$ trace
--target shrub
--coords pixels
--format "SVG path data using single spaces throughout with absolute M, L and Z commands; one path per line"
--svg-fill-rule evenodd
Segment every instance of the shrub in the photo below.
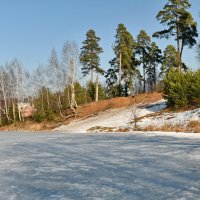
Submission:
M 54 112 L 50 109 L 49 109 L 45 111 L 45 115 L 47 120 L 51 121 L 54 120 Z
M 45 110 L 39 109 L 35 111 L 32 116 L 35 121 L 37 122 L 41 122 L 45 120 L 46 119 L 46 115 L 44 111 Z
M 95 100 L 96 90 L 96 83 L 92 83 L 91 81 L 87 83 L 87 94 L 88 102 L 94 101 Z M 98 99 L 101 100 L 105 99 L 106 97 L 105 92 L 105 88 L 100 84 L 98 84 Z
M 200 70 L 196 71 L 197 72 L 188 71 L 180 74 L 176 69 L 173 68 L 169 70 L 169 71 L 164 78 L 163 83 L 163 96 L 167 101 L 168 105 L 176 108 L 185 107 L 190 106 L 188 105 L 199 106 L 200 104 Z

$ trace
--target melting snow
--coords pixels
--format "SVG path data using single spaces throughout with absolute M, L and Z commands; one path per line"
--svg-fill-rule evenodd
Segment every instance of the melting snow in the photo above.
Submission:
M 157 112 L 166 107 L 165 101 L 161 101 L 154 103 L 146 105 L 148 106 L 143 107 L 139 105 L 137 106 L 131 106 L 124 108 L 117 109 L 105 111 L 106 112 L 102 112 L 95 116 L 85 119 L 76 120 L 68 125 L 64 125 L 54 130 L 70 133 L 83 133 L 87 132 L 88 129 L 96 126 L 109 127 L 124 127 L 129 126 L 129 124 L 133 119 L 135 114 L 138 117 L 144 116 L 151 113 Z
M 164 113 L 153 116 L 147 116 L 160 111 L 166 108 L 166 101 L 162 100 L 158 102 L 145 105 L 140 105 L 132 106 L 124 108 L 109 110 L 99 113 L 95 116 L 85 119 L 80 119 L 73 122 L 68 125 L 62 126 L 54 130 L 70 133 L 86 133 L 89 128 L 96 127 L 107 127 L 116 128 L 125 127 L 123 128 L 134 126 L 130 124 L 136 116 L 136 118 L 143 117 L 140 121 L 137 122 L 137 126 L 142 128 L 152 125 L 150 126 L 160 127 L 164 125 L 179 125 L 186 126 L 189 121 L 196 120 L 200 120 L 200 108 L 194 110 L 176 113 L 168 112 L 170 113 Z

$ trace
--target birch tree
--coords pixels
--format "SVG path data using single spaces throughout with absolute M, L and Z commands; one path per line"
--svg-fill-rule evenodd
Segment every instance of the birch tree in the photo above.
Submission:
M 76 96 L 75 93 L 74 85 L 75 81 L 75 72 L 77 67 L 79 63 L 79 54 L 78 45 L 74 42 L 69 42 L 69 41 L 65 43 L 63 47 L 63 51 L 62 62 L 64 66 L 64 69 L 67 80 L 66 85 L 69 85 L 68 91 L 69 95 L 69 104 L 71 109 L 75 112 L 75 110 L 77 107 L 77 105 L 75 97 Z
M 65 91 L 64 90 L 65 84 L 65 80 L 64 73 L 63 69 L 58 60 L 57 54 L 55 50 L 56 49 L 52 49 L 50 58 L 49 63 L 49 70 L 52 72 L 51 77 L 51 83 L 52 89 L 56 94 L 56 99 L 59 112 L 62 117 L 64 117 L 63 112 L 62 114 L 63 108 L 61 98 L 61 92 Z

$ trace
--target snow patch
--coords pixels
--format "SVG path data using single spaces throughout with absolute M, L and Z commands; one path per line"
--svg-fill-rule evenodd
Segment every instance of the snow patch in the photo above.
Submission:
M 60 131 L 68 133 L 86 133 L 88 129 L 99 126 L 104 127 L 120 128 L 121 127 L 129 127 L 130 125 L 129 123 L 132 121 L 135 115 L 138 117 L 145 116 L 145 115 L 160 111 L 166 107 L 166 104 L 164 100 L 161 100 L 161 101 L 154 103 L 149 104 L 144 106 L 145 105 L 134 105 L 129 107 L 111 110 L 99 113 L 98 115 L 86 119 L 80 120 L 80 119 L 73 122 L 67 125 L 64 125 L 60 127 L 55 129 L 56 131 Z

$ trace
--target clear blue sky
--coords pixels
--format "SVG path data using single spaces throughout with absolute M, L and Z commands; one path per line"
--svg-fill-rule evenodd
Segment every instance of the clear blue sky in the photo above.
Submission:
M 93 28 L 101 39 L 101 43 L 100 43 L 104 50 L 104 52 L 101 57 L 101 63 L 105 68 L 109 67 L 108 63 L 113 57 L 112 45 L 115 39 L 114 37 L 118 23 L 124 23 L 135 39 L 141 28 L 147 31 L 149 35 L 163 28 L 156 19 L 155 17 L 157 13 L 167 1 L 165 0 L 0 0 L 0 6 L 1 10 L 0 15 L 0 64 L 3 64 L 14 57 L 16 57 L 23 62 L 24 66 L 31 71 L 37 67 L 41 63 L 47 64 L 52 47 L 54 46 L 60 56 L 61 54 L 61 50 L 64 42 L 68 40 L 71 41 L 76 41 L 80 47 L 83 40 L 88 29 Z M 183 60 L 193 68 L 197 68 L 197 64 L 194 50 L 185 50 Z M 191 0 L 192 6 L 191 11 L 193 16 L 200 26 L 200 20 L 199 16 L 200 8 L 200 0 Z M 172 41 L 152 39 L 159 45 L 162 50 Z

